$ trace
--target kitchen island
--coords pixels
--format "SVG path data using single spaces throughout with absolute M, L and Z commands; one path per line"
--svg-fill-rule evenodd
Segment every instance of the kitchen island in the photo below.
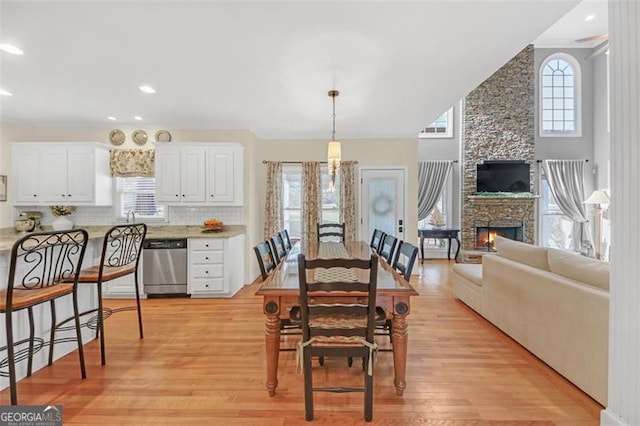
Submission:
M 244 285 L 244 243 L 245 225 L 225 225 L 220 232 L 203 232 L 202 226 L 166 225 L 149 225 L 146 239 L 163 239 L 186 238 L 189 245 L 188 275 L 189 279 L 188 292 L 194 297 L 230 297 Z M 17 233 L 11 228 L 0 229 L 0 290 L 6 289 L 10 258 L 10 252 L 13 244 L 25 234 Z M 112 225 L 106 226 L 77 226 L 88 231 L 89 239 L 82 267 L 86 268 L 99 263 L 104 235 Z M 103 298 L 135 298 L 135 285 L 132 275 L 111 281 L 103 287 Z M 34 307 L 35 335 L 44 338 L 47 342 L 51 326 L 51 317 L 48 303 Z M 96 286 L 79 284 L 78 289 L 78 300 L 80 312 L 84 312 L 94 308 L 97 304 Z M 19 341 L 29 335 L 27 313 L 25 309 L 14 314 L 14 340 Z M 63 297 L 56 302 L 56 315 L 58 319 L 71 317 L 73 311 L 71 297 Z M 54 360 L 59 358 L 76 349 L 76 343 L 72 341 L 55 344 Z M 48 351 L 46 347 L 34 355 L 34 371 L 46 366 Z M 82 338 L 85 343 L 95 338 L 95 332 L 87 327 L 82 327 Z M 18 380 L 26 375 L 27 361 L 18 363 L 16 367 Z M 0 335 L 5 343 L 5 317 L 0 315 Z M 68 332 L 58 332 L 56 338 L 73 337 L 76 333 L 72 330 Z M 0 389 L 8 388 L 8 378 L 0 376 Z M 142 268 L 139 268 L 139 285 L 142 285 Z M 6 358 L 6 351 L 1 351 L 0 360 Z

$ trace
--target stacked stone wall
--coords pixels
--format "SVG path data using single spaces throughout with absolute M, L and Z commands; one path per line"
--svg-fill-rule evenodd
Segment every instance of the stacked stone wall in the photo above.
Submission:
M 534 89 L 535 79 L 533 46 L 529 45 L 465 98 L 462 146 L 462 244 L 464 250 L 473 250 L 475 243 L 475 223 L 482 220 L 525 222 L 525 242 L 533 243 L 535 239 L 535 203 L 533 198 L 506 198 L 502 200 L 489 199 L 483 200 L 476 196 L 476 165 L 486 160 L 524 160 L 530 164 L 530 180 L 532 194 L 535 189 L 536 177 L 534 125 L 535 111 Z

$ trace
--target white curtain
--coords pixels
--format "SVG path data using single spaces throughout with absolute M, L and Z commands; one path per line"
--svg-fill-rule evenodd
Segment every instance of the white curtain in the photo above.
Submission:
M 423 220 L 429 215 L 436 205 L 443 191 L 448 176 L 452 168 L 453 161 L 445 160 L 439 161 L 429 161 L 419 162 L 418 177 L 419 181 L 418 194 L 418 220 Z
M 584 191 L 584 160 L 544 160 L 542 163 L 543 167 L 551 193 L 561 211 L 574 222 L 572 236 L 572 245 L 574 250 L 580 252 L 585 255 L 593 257 L 594 253 L 593 246 L 588 219 L 583 201 L 586 199 Z
M 321 170 L 319 162 L 302 162 L 302 194 L 304 202 L 302 204 L 302 240 L 308 244 L 317 241 L 317 223 L 319 223 L 321 218 L 321 193 Z

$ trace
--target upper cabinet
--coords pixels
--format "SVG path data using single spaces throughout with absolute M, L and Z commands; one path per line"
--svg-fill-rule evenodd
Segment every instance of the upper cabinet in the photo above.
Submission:
M 12 159 L 11 163 L 13 196 L 13 205 L 50 205 L 54 204 L 77 205 L 112 205 L 112 180 L 109 165 L 109 147 L 94 142 L 55 143 L 25 142 L 12 144 L 11 149 Z
M 197 205 L 242 206 L 244 201 L 243 192 L 243 146 L 233 143 L 179 143 L 165 144 L 156 144 L 155 162 L 156 188 L 156 195 L 158 202 L 170 204 Z
M 179 147 L 173 146 L 157 146 L 155 156 L 156 198 L 159 203 L 176 204 L 201 205 L 206 204 L 206 164 L 207 150 L 203 147 Z

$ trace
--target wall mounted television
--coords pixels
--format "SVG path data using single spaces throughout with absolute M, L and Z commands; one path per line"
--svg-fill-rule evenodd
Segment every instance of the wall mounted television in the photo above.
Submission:
M 481 163 L 477 164 L 477 173 L 476 177 L 477 189 L 477 193 L 490 192 L 522 193 L 530 192 L 530 165 L 522 160 L 488 160 Z

